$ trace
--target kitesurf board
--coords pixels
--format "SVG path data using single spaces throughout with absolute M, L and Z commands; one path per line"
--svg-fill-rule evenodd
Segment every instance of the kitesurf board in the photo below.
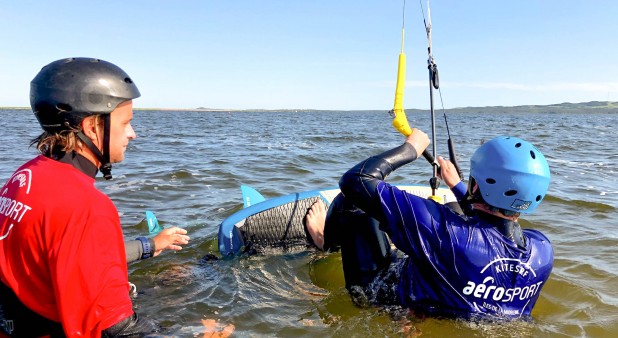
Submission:
M 270 199 L 266 199 L 251 187 L 241 186 L 244 208 L 226 218 L 219 226 L 218 239 L 219 250 L 222 255 L 230 255 L 244 253 L 260 253 L 274 251 L 286 251 L 305 247 L 312 243 L 305 228 L 305 218 L 308 211 L 317 200 L 321 199 L 328 207 L 340 191 L 338 187 L 307 191 L 286 195 Z M 431 187 L 419 185 L 397 185 L 398 188 L 418 196 L 426 198 L 430 196 L 432 192 Z M 439 188 L 436 193 L 443 203 L 456 202 L 455 197 L 448 188 Z

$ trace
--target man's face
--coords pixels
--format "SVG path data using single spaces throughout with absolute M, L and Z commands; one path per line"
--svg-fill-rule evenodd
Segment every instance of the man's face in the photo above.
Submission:
M 115 110 L 111 112 L 110 129 L 110 163 L 117 163 L 122 161 L 129 141 L 135 139 L 136 135 L 131 125 L 131 121 L 133 117 L 132 100 L 129 100 L 119 104 Z

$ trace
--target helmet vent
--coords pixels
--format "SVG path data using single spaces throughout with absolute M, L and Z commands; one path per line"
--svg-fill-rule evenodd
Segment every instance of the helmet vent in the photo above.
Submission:
M 496 180 L 492 178 L 488 178 L 484 181 L 486 181 L 486 183 L 491 184 L 495 184 L 496 182 Z
M 517 190 L 509 190 L 505 192 L 504 195 L 507 196 L 513 196 L 517 194 Z
M 536 153 L 535 155 L 534 151 L 530 151 L 530 155 L 532 159 L 536 159 Z
M 537 195 L 536 200 L 537 202 L 541 201 L 542 197 L 541 195 Z
M 124 82 L 130 84 L 131 84 L 134 82 L 130 79 L 132 78 L 127 77 L 125 79 L 124 77 Z
M 518 143 L 515 144 L 515 146 L 516 148 L 520 148 L 522 144 L 518 142 Z

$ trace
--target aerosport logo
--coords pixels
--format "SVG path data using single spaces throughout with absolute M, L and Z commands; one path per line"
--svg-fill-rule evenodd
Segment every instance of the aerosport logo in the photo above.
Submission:
M 543 282 L 535 282 L 536 274 L 529 264 L 523 263 L 516 259 L 506 258 L 501 258 L 493 261 L 488 264 L 481 270 L 480 275 L 490 274 L 483 279 L 482 283 L 476 283 L 472 281 L 468 281 L 462 292 L 465 296 L 471 296 L 479 300 L 488 301 L 495 303 L 503 303 L 517 301 L 525 301 L 538 294 Z M 496 285 L 495 277 L 501 274 L 509 274 L 509 280 L 513 280 L 514 275 L 518 275 L 525 278 L 529 283 L 523 286 L 518 286 L 509 288 L 501 285 Z

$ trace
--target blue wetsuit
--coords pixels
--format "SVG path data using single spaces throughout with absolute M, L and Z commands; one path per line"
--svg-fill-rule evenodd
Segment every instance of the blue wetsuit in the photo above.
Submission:
M 342 195 L 338 197 L 329 210 L 325 235 L 328 246 L 329 233 L 340 242 L 347 288 L 352 291 L 356 285 L 368 289 L 384 283 L 384 279 L 391 279 L 392 300 L 377 299 L 381 303 L 395 303 L 425 314 L 464 317 L 483 315 L 512 318 L 529 316 L 552 269 L 553 253 L 549 240 L 537 230 L 521 230 L 519 224 L 481 212 L 473 213 L 468 216 L 454 212 L 451 208 L 400 190 L 383 181 L 388 174 L 399 167 L 416 159 L 416 151 L 407 143 L 399 147 L 363 161 L 342 176 L 340 183 Z M 452 189 L 459 200 L 465 196 L 465 185 L 460 183 Z M 403 255 L 394 256 L 391 252 L 382 230 Z M 345 232 L 332 230 L 339 225 Z M 370 221 L 360 221 L 363 216 Z M 384 273 L 389 269 L 395 273 Z

